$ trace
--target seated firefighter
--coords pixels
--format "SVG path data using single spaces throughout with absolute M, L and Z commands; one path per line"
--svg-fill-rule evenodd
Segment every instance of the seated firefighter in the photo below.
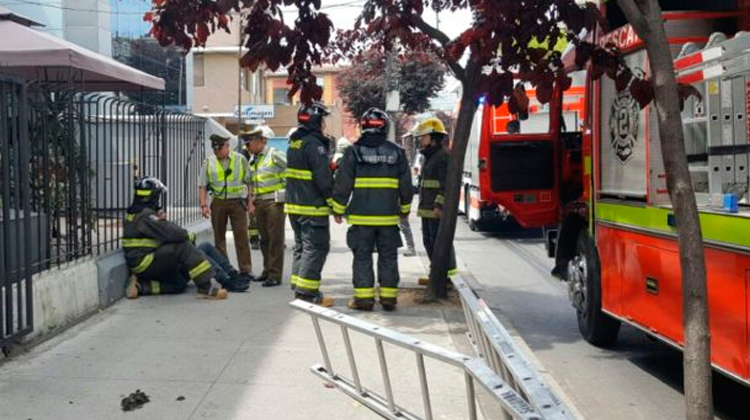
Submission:
M 193 280 L 198 289 L 197 297 L 201 299 L 225 299 L 228 293 L 214 278 L 214 269 L 205 255 L 192 244 L 195 238 L 194 234 L 167 220 L 159 205 L 161 194 L 166 192 L 166 187 L 157 178 L 145 177 L 138 180 L 135 185 L 135 195 L 125 217 L 123 244 L 127 264 L 132 273 L 126 289 L 126 297 L 134 298 L 140 295 L 174 294 L 184 292 L 188 280 Z

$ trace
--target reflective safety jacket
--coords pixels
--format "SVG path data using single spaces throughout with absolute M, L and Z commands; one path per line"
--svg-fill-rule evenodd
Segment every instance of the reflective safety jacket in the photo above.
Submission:
M 420 152 L 426 157 L 422 167 L 421 178 L 419 190 L 419 197 L 418 216 L 424 218 L 435 218 L 434 209 L 442 209 L 444 201 L 445 181 L 448 169 L 448 165 L 450 157 L 448 151 L 441 146 L 432 146 Z
M 246 178 L 247 172 L 246 168 L 247 164 L 247 159 L 239 153 L 231 151 L 229 157 L 229 162 L 226 171 L 215 155 L 209 156 L 206 160 L 203 168 L 205 176 L 207 190 L 213 195 L 214 199 L 243 199 L 247 197 L 247 184 L 249 180 Z
M 313 132 L 301 127 L 293 133 L 290 139 L 287 153 L 286 186 L 286 195 L 285 212 L 294 215 L 327 217 L 330 213 L 330 206 L 333 183 L 332 173 L 329 164 L 329 140 L 319 132 Z
M 253 187 L 254 197 L 257 199 L 274 198 L 273 193 L 285 187 L 285 173 L 287 166 L 286 157 L 284 153 L 273 148 L 265 147 L 263 151 L 256 156 L 252 157 L 249 166 Z
M 392 226 L 399 224 L 399 216 L 409 214 L 414 191 L 412 186 L 409 166 L 404 150 L 394 143 L 387 141 L 383 135 L 375 134 L 367 134 L 345 151 L 335 179 L 332 205 L 335 214 L 346 215 L 348 222 L 353 225 L 376 226 Z
M 124 222 L 122 245 L 124 249 L 126 262 L 131 271 L 136 274 L 142 273 L 150 266 L 154 259 L 154 253 L 159 246 L 164 243 L 176 243 L 195 240 L 194 234 L 169 221 L 159 219 L 155 211 L 147 207 L 138 213 L 127 213 Z

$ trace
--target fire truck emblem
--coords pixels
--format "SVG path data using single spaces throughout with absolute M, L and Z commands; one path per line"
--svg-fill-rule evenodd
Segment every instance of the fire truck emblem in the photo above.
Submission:
M 633 157 L 634 149 L 638 141 L 638 131 L 640 112 L 640 108 L 638 104 L 626 89 L 625 91 L 619 93 L 617 97 L 612 104 L 609 122 L 612 149 L 616 156 L 622 164 L 626 164 Z

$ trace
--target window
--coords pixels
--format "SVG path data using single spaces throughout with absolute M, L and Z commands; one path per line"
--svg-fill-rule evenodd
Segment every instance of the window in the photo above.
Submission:
M 193 81 L 193 85 L 197 87 L 203 87 L 205 82 L 204 73 L 204 54 L 194 54 L 193 59 L 194 68 L 193 69 L 194 76 Z
M 290 99 L 288 97 L 289 90 L 286 88 L 274 88 L 273 93 L 273 103 L 276 105 L 291 105 Z

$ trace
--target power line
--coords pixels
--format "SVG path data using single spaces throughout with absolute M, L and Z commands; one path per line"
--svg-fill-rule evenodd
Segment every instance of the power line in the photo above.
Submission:
M 117 10 L 89 9 L 77 8 L 44 3 L 28 0 L 15 0 L 15 2 L 9 3 L 0 3 L 6 6 L 17 5 L 34 5 L 63 10 L 86 12 L 93 12 L 113 15 L 117 15 L 121 14 L 126 15 L 137 15 L 142 16 L 146 13 L 140 11 L 136 12 L 119 11 L 119 7 Z M 331 9 L 342 7 L 354 7 L 361 4 L 359 3 L 363 3 L 367 0 L 355 0 L 347 2 L 321 6 L 320 10 Z M 299 9 L 295 8 L 291 8 L 287 9 L 280 9 L 284 12 L 293 12 Z
M 114 11 L 110 10 L 98 9 L 86 9 L 76 8 L 44 3 L 34 1 L 26 0 L 15 0 L 15 2 L 9 3 L 0 3 L 6 6 L 17 5 L 34 5 L 51 8 L 63 10 L 86 12 L 91 12 L 109 14 L 120 14 L 139 15 L 141 16 L 145 13 L 141 12 L 122 12 L 118 10 L 120 9 Z

